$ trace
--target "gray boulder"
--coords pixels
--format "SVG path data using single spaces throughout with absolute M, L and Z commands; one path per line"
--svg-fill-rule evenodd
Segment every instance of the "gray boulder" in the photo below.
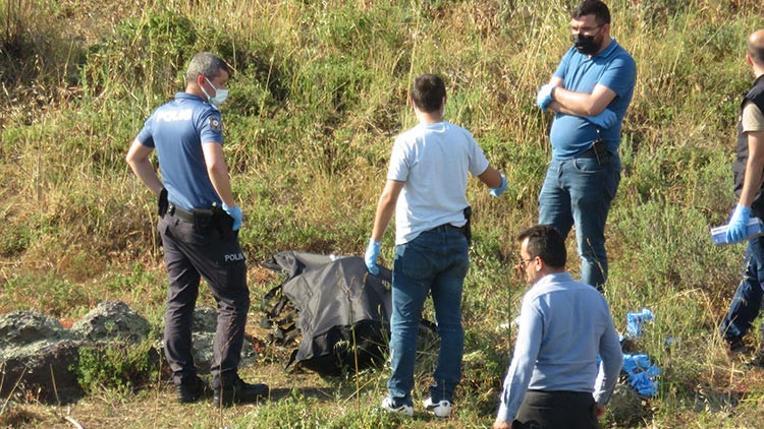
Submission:
M 58 320 L 34 311 L 17 311 L 0 316 L 0 397 L 6 398 L 14 396 L 24 398 L 29 395 L 45 402 L 69 402 L 82 396 L 82 391 L 77 382 L 75 373 L 71 370 L 77 363 L 77 342 L 69 340 L 67 331 L 63 329 Z
M 17 311 L 0 316 L 0 356 L 2 356 L 3 350 L 7 347 L 17 347 L 30 344 L 38 341 L 45 340 L 51 341 L 61 339 L 66 336 L 65 332 L 58 320 L 34 311 Z
M 192 327 L 192 332 L 210 332 L 214 333 L 216 331 L 217 323 L 217 310 L 211 307 L 201 307 L 195 309 L 193 316 Z
M 23 400 L 32 397 L 40 401 L 48 403 L 67 403 L 75 401 L 82 397 L 84 393 L 78 383 L 75 370 L 78 360 L 79 341 L 56 339 L 58 340 L 42 340 L 30 344 L 15 346 L 6 346 L 3 350 L 0 361 L 0 397 L 17 397 Z
M 194 362 L 198 372 L 203 374 L 209 372 L 211 367 L 214 356 L 214 336 L 216 331 L 217 321 L 217 310 L 210 307 L 201 307 L 195 309 L 193 317 L 192 328 L 192 351 Z M 249 339 L 245 337 L 242 349 L 240 366 L 255 362 L 256 354 L 252 343 Z M 160 349 L 163 342 L 160 342 Z
M 115 341 L 136 343 L 145 339 L 149 332 L 149 323 L 122 302 L 105 302 L 100 304 L 69 330 L 64 329 L 57 320 L 36 312 L 19 311 L 0 316 L 0 397 L 16 396 L 21 399 L 33 398 L 48 403 L 68 403 L 81 398 L 84 393 L 77 379 L 76 369 L 79 363 L 79 351 L 81 346 L 103 346 Z
M 107 301 L 99 304 L 79 321 L 74 324 L 71 330 L 74 337 L 93 342 L 107 342 L 115 340 L 119 340 L 137 343 L 145 339 L 149 333 L 150 327 L 146 319 L 128 307 L 125 303 L 118 301 Z

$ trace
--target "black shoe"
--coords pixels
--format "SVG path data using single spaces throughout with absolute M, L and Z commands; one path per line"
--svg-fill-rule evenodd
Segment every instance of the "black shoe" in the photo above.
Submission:
M 176 386 L 178 399 L 179 403 L 191 403 L 199 401 L 200 399 L 209 397 L 211 393 L 211 390 L 207 384 L 197 376 L 193 376 L 193 377 L 183 381 L 181 384 Z
M 748 365 L 753 367 L 760 368 L 764 368 L 764 348 L 758 350 L 748 363 Z
M 729 351 L 733 356 L 747 353 L 750 349 L 746 345 L 741 337 L 732 337 L 726 339 L 728 346 Z
M 233 382 L 220 388 L 215 388 L 214 391 L 213 401 L 214 405 L 223 407 L 238 403 L 250 403 L 259 401 L 267 398 L 269 394 L 269 387 L 264 384 L 249 384 L 237 377 Z

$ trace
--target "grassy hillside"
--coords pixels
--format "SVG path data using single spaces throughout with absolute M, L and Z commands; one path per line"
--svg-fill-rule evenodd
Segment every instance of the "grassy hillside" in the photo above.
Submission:
M 387 370 L 362 374 L 356 396 L 356 380 L 322 380 L 310 375 L 287 376 L 279 370 L 279 351 L 267 350 L 261 364 L 244 372 L 252 378 L 266 379 L 283 393 L 280 401 L 218 413 L 207 405 L 177 407 L 166 384 L 151 385 L 136 393 L 100 388 L 70 410 L 85 426 L 178 427 L 485 427 L 491 423 L 513 336 L 498 326 L 515 317 L 524 287 L 511 270 L 516 257 L 515 234 L 537 218 L 537 197 L 550 153 L 547 131 L 551 118 L 534 107 L 536 87 L 547 80 L 570 43 L 567 8 L 575 2 L 559 0 L 513 1 L 230 1 L 0 0 L 0 312 L 31 308 L 74 320 L 104 298 L 124 300 L 159 326 L 167 284 L 155 235 L 154 199 L 128 171 L 123 155 L 151 111 L 181 89 L 185 62 L 196 51 L 213 50 L 228 60 L 236 72 L 224 111 L 227 159 L 246 220 L 240 236 L 250 262 L 250 287 L 254 301 L 277 280 L 254 263 L 286 248 L 360 255 L 370 233 L 376 199 L 382 189 L 393 136 L 416 121 L 405 105 L 407 88 L 416 74 L 433 71 L 445 77 L 449 94 L 447 119 L 471 129 L 493 164 L 507 171 L 510 187 L 504 197 L 495 201 L 473 180 L 468 194 L 475 213 L 474 238 L 464 300 L 467 359 L 455 418 L 437 424 L 424 416 L 409 421 L 379 414 L 374 408 L 383 396 Z M 650 402 L 650 414 L 644 421 L 626 422 L 609 417 L 606 424 L 618 427 L 758 427 L 764 418 L 764 372 L 728 358 L 715 329 L 740 278 L 744 246 L 712 247 L 707 227 L 722 223 L 733 204 L 730 170 L 739 97 L 752 80 L 743 58 L 747 34 L 764 26 L 764 4 L 757 0 L 612 0 L 613 34 L 638 62 L 638 77 L 634 100 L 625 121 L 621 149 L 624 172 L 607 228 L 611 272 L 606 291 L 618 326 L 622 330 L 626 312 L 649 306 L 657 316 L 642 345 L 664 370 L 658 398 Z M 67 425 L 60 417 L 66 410 L 29 405 L 6 419 L 6 424 Z M 423 394 L 431 362 L 420 363 L 417 396 Z M 389 231 L 383 245 L 383 260 L 391 262 L 393 238 Z M 571 270 L 579 271 L 571 236 Z M 202 291 L 201 304 L 212 304 L 211 294 Z

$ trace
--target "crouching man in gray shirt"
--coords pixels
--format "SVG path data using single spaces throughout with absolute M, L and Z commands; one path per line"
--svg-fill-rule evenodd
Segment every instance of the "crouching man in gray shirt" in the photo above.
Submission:
M 523 298 L 517 338 L 513 358 L 506 377 L 494 429 L 523 428 L 599 428 L 598 417 L 602 414 L 617 381 L 622 364 L 622 353 L 607 302 L 597 290 L 586 284 L 576 281 L 565 271 L 566 251 L 563 238 L 552 226 L 537 225 L 521 233 L 518 238 L 521 243 L 519 267 L 524 273 L 530 288 Z M 597 365 L 597 355 L 601 356 L 601 364 Z

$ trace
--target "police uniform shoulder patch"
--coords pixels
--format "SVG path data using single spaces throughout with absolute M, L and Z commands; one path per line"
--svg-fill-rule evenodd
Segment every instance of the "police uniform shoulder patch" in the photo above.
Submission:
M 209 125 L 211 129 L 217 132 L 222 132 L 223 128 L 222 120 L 218 118 L 217 119 L 214 115 L 209 117 Z

